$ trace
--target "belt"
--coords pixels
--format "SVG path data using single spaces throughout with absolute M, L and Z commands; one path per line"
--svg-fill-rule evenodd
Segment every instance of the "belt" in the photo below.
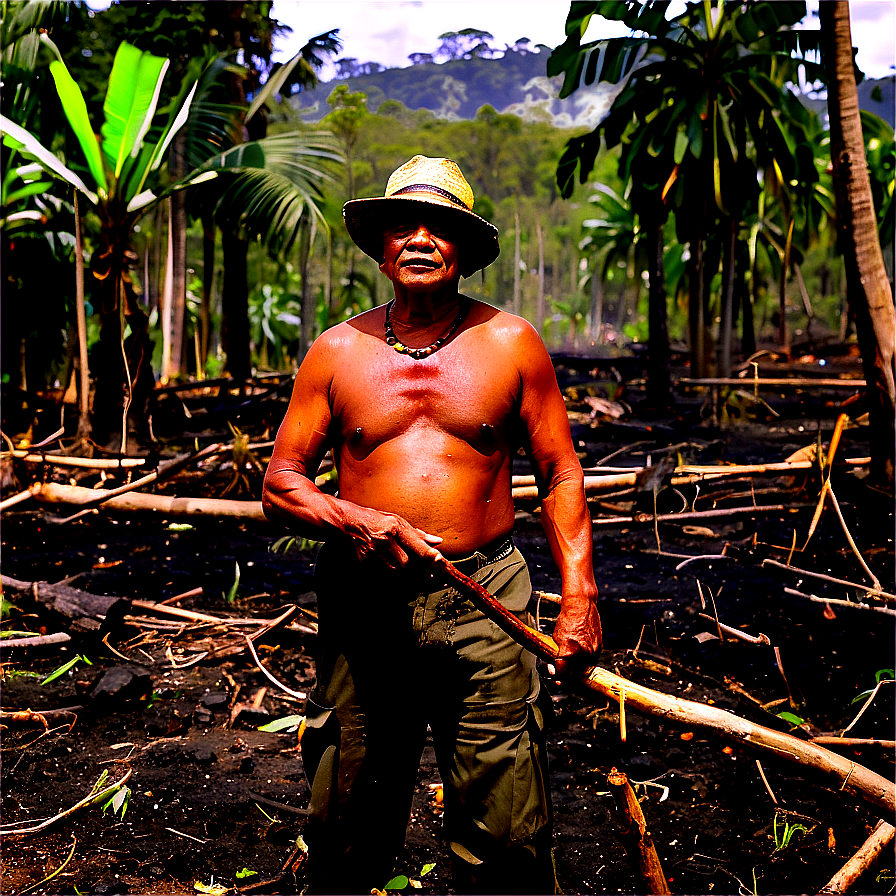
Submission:
M 514 545 L 512 537 L 508 537 L 489 544 L 469 556 L 452 561 L 453 565 L 466 575 L 470 575 L 487 565 L 508 557 L 514 551 Z

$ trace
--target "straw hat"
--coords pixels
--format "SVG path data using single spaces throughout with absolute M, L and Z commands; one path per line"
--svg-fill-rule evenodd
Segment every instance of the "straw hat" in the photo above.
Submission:
M 445 158 L 433 158 L 417 155 L 393 172 L 387 184 L 384 197 L 351 200 L 344 205 L 343 214 L 347 230 L 354 241 L 365 253 L 379 262 L 383 261 L 383 233 L 397 215 L 414 214 L 414 209 L 402 204 L 409 202 L 425 203 L 430 209 L 439 208 L 439 214 L 456 227 L 461 250 L 462 275 L 466 277 L 492 263 L 499 254 L 498 231 L 493 225 L 472 212 L 474 198 L 472 190 L 455 162 Z

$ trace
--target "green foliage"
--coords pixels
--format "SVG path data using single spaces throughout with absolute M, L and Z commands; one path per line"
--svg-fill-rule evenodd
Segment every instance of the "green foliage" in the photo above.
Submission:
M 788 711 L 784 711 L 776 714 L 778 718 L 780 718 L 795 728 L 805 723 L 806 720 L 793 713 Z
M 112 810 L 113 815 L 119 814 L 122 821 L 128 808 L 131 792 L 130 788 L 125 785 L 115 792 L 109 800 L 102 807 L 103 815 L 110 807 Z
M 790 823 L 783 814 L 776 811 L 773 820 L 773 833 L 775 845 L 775 852 L 779 852 L 785 850 L 790 844 L 793 837 L 797 834 L 807 834 L 809 829 L 804 825 L 800 823 Z M 780 827 L 778 823 L 779 819 L 779 815 L 782 815 L 782 823 Z
M 93 664 L 86 656 L 78 655 L 61 666 L 52 672 L 41 681 L 39 685 L 43 686 L 57 679 L 75 667 L 80 661 L 89 665 Z
M 875 674 L 875 686 L 879 685 L 883 681 L 892 681 L 896 676 L 896 671 L 892 668 L 879 669 Z M 859 693 L 850 701 L 850 705 L 867 699 L 873 694 L 876 688 L 870 688 Z
M 235 578 L 229 590 L 226 594 L 222 594 L 226 603 L 231 604 L 235 601 L 238 591 L 240 579 L 240 568 L 237 561 L 235 564 Z
M 290 715 L 275 720 L 258 727 L 258 731 L 275 732 L 298 728 L 305 719 L 305 717 L 300 715 Z
M 287 535 L 280 538 L 271 546 L 272 553 L 280 553 L 284 554 L 305 552 L 314 548 L 319 543 L 308 538 Z

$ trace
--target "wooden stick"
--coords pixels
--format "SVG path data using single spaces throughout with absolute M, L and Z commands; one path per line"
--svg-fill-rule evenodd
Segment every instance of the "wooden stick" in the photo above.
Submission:
M 726 377 L 710 378 L 696 378 L 682 377 L 677 381 L 682 385 L 701 386 L 724 385 L 772 387 L 777 388 L 783 387 L 804 388 L 816 387 L 823 388 L 841 388 L 864 389 L 866 385 L 866 379 L 854 379 L 795 377 L 735 378 Z
M 819 892 L 821 894 L 842 894 L 847 892 L 850 888 L 867 869 L 872 866 L 886 847 L 893 841 L 896 828 L 882 819 L 877 824 L 873 832 L 859 849 Z
M 625 526 L 653 524 L 655 519 L 659 522 L 670 522 L 674 523 L 716 518 L 729 518 L 741 516 L 760 515 L 768 513 L 795 513 L 806 505 L 792 504 L 790 505 L 775 505 L 717 509 L 713 510 L 658 515 L 656 518 L 651 514 L 639 512 L 629 516 L 601 517 L 593 518 L 591 523 L 595 526 Z
M 704 613 L 698 613 L 700 617 L 711 621 L 715 621 L 719 628 L 727 634 L 751 644 L 760 644 L 768 646 L 771 644 L 770 639 L 765 634 L 761 633 L 757 636 L 753 636 L 740 630 L 718 622 L 715 617 Z
M 761 564 L 763 567 L 770 566 L 791 572 L 796 575 L 814 578 L 833 584 L 837 584 L 863 591 L 873 597 L 889 601 L 896 601 L 896 594 L 878 590 L 871 586 L 850 582 L 850 581 L 795 567 L 770 559 L 764 559 Z
M 65 643 L 71 640 L 71 636 L 66 633 L 60 632 L 56 633 L 36 636 L 32 638 L 27 637 L 23 638 L 3 639 L 0 643 L 0 647 L 5 650 L 15 648 L 25 648 Z
M 40 488 L 40 483 L 34 482 L 28 488 L 10 497 L 0 501 L 0 512 L 14 506 L 36 495 Z
M 706 729 L 753 752 L 766 753 L 798 763 L 832 781 L 842 790 L 891 816 L 896 813 L 896 786 L 884 777 L 825 748 L 751 722 L 721 709 L 661 693 L 595 666 L 581 674 L 586 687 L 618 702 L 623 688 L 628 709 L 657 717 L 669 723 Z M 469 598 L 483 613 L 522 645 L 549 662 L 555 662 L 560 652 L 552 638 L 528 627 L 481 586 L 444 559 L 440 567 L 442 574 L 462 595 Z
M 134 599 L 130 602 L 132 607 L 160 614 L 197 622 L 208 622 L 218 624 L 249 625 L 268 624 L 270 620 L 250 619 L 241 617 L 235 618 L 221 617 L 152 602 Z
M 94 469 L 99 470 L 130 469 L 146 465 L 147 459 L 143 457 L 95 458 L 61 455 L 41 454 L 32 452 L 26 449 L 15 449 L 0 453 L 3 456 L 10 456 L 28 463 L 44 463 L 55 466 Z
M 896 750 L 896 740 L 888 740 L 857 738 L 851 738 L 832 736 L 820 736 L 810 738 L 808 742 L 834 746 L 855 747 L 878 747 L 888 750 Z
M 818 465 L 815 460 L 796 460 L 761 464 L 741 465 L 704 465 L 684 464 L 674 468 L 671 481 L 673 485 L 684 484 L 702 479 L 741 477 L 763 474 L 784 474 L 812 469 Z M 643 474 L 647 467 L 626 467 L 590 468 L 585 473 L 585 491 L 600 491 L 636 484 L 637 476 Z M 511 484 L 513 489 L 533 487 L 536 483 L 535 475 L 512 475 Z M 871 457 L 846 458 L 841 463 L 852 466 L 868 466 Z
M 662 869 L 660 861 L 638 800 L 625 774 L 614 767 L 607 778 L 608 785 L 615 799 L 618 816 L 624 828 L 618 835 L 636 870 L 640 875 L 649 893 L 670 896 L 671 892 Z

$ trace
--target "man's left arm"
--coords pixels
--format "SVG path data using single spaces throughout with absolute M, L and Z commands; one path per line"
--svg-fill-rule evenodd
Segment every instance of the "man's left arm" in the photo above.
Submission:
M 596 603 L 598 591 L 594 575 L 591 519 L 585 500 L 582 469 L 573 447 L 566 408 L 558 387 L 552 362 L 537 333 L 528 327 L 519 342 L 521 387 L 520 414 L 527 441 L 526 449 L 533 467 L 541 498 L 542 522 L 552 555 L 561 575 L 562 601 L 553 636 L 560 649 L 561 658 L 557 665 L 558 672 L 564 672 L 572 656 L 576 665 L 587 665 L 600 651 L 602 644 L 601 625 Z

